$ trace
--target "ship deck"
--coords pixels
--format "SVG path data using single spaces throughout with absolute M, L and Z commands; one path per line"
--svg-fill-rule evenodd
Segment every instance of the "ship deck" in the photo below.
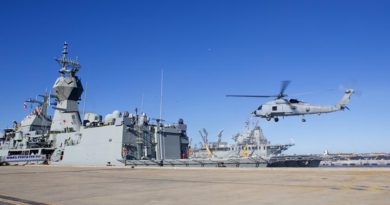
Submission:
M 134 168 L 126 167 L 76 167 L 42 166 L 8 166 L 0 168 L 0 203 L 17 204 L 21 202 L 34 201 L 30 204 L 131 204 L 279 204 L 314 204 L 318 205 L 339 204 L 388 204 L 390 189 L 390 168 L 265 168 L 261 169 L 239 168 Z

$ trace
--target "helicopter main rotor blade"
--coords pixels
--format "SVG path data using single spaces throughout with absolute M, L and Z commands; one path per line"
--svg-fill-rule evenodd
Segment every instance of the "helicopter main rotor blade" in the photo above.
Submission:
M 274 97 L 278 97 L 274 95 L 226 95 L 226 97 L 246 97 L 261 98 L 265 98 Z
M 285 80 L 287 81 L 282 81 L 281 88 L 280 92 L 278 97 L 281 98 L 286 96 L 284 93 L 291 81 L 289 81 Z
M 274 97 L 278 99 L 280 99 L 288 95 L 284 94 L 284 93 L 286 89 L 290 83 L 290 81 L 285 80 L 287 81 L 282 81 L 281 85 L 281 89 L 279 94 L 277 95 L 226 95 L 226 97 L 243 97 L 260 98 L 267 98 Z
M 323 90 L 311 91 L 298 93 L 290 94 L 288 95 L 291 97 L 295 97 L 308 95 L 321 94 L 326 92 L 330 92 L 338 90 L 336 89 L 325 89 Z

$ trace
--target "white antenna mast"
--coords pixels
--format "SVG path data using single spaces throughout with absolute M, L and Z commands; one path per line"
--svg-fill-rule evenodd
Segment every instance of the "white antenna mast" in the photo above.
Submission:
M 88 83 L 86 80 L 86 84 L 84 96 L 83 110 L 83 114 L 82 119 L 83 121 L 85 116 L 86 103 L 87 95 Z
M 164 74 L 162 69 L 161 71 L 161 83 L 160 98 L 160 123 L 162 119 L 163 100 L 163 80 Z
M 144 95 L 142 92 L 141 101 L 141 111 L 140 109 L 142 115 L 143 112 L 144 100 Z
M 161 85 L 160 96 L 160 126 L 162 123 L 162 117 L 163 101 L 163 68 L 161 71 L 161 83 L 160 87 Z M 165 152 L 163 142 L 162 129 L 160 132 L 159 138 L 160 138 L 159 142 L 160 141 L 159 145 L 160 147 L 160 158 L 161 160 L 165 159 Z M 159 128 L 160 130 L 160 127 Z

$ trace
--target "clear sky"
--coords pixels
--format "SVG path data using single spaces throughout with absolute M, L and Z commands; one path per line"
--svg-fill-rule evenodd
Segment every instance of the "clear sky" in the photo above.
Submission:
M 132 111 L 137 107 L 141 109 L 141 100 L 144 95 L 143 110 L 153 118 L 159 117 L 160 82 L 161 70 L 164 69 L 164 101 L 163 118 L 174 123 L 179 118 L 184 118 L 194 142 L 200 141 L 198 130 L 208 128 L 212 141 L 219 130 L 224 129 L 224 139 L 230 140 L 233 134 L 241 130 L 253 110 L 267 99 L 241 99 L 225 98 L 225 94 L 277 94 L 281 80 L 292 80 L 287 94 L 335 89 L 331 92 L 325 92 L 299 97 L 304 101 L 319 104 L 335 104 L 343 94 L 338 88 L 340 84 L 351 85 L 362 92 L 361 96 L 353 96 L 349 106 L 352 110 L 318 116 L 307 116 L 307 123 L 302 123 L 299 117 L 286 118 L 276 123 L 257 118 L 267 138 L 274 143 L 288 143 L 292 137 L 296 144 L 288 153 L 322 153 L 326 148 L 331 152 L 390 152 L 389 106 L 390 96 L 390 1 L 384 1 L 334 0 L 302 1 L 227 1 L 200 0 L 174 1 L 36 1 L 2 0 L 0 4 L 0 69 L 1 73 L 0 90 L 1 97 L 0 116 L 0 128 L 11 126 L 13 120 L 21 120 L 30 110 L 23 110 L 23 101 L 51 88 L 58 74 L 59 67 L 53 59 L 61 54 L 63 41 L 70 43 L 70 57 L 77 57 L 83 66 L 79 74 L 87 88 L 86 110 L 97 112 L 104 115 L 115 110 Z

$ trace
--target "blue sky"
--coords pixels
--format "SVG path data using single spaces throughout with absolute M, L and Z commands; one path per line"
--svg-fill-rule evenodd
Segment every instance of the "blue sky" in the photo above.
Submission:
M 70 56 L 79 58 L 82 65 L 79 75 L 84 83 L 88 82 L 86 109 L 104 115 L 115 110 L 133 110 L 141 107 L 141 100 L 144 95 L 143 109 L 151 118 L 159 117 L 160 80 L 161 70 L 164 69 L 164 106 L 163 117 L 169 121 L 176 122 L 178 118 L 184 118 L 194 142 L 201 141 L 198 131 L 204 127 L 216 135 L 221 128 L 225 130 L 224 138 L 229 141 L 232 135 L 241 130 L 253 110 L 267 99 L 239 99 L 225 98 L 225 94 L 273 94 L 279 91 L 280 81 L 287 79 L 293 81 L 286 92 L 291 94 L 309 91 L 337 90 L 300 97 L 305 101 L 317 104 L 336 104 L 343 92 L 337 89 L 340 84 L 351 85 L 362 92 L 362 96 L 353 96 L 348 111 L 308 117 L 306 123 L 301 123 L 299 117 L 287 118 L 276 123 L 258 119 L 266 136 L 274 143 L 287 143 L 293 138 L 297 146 L 290 149 L 288 153 L 320 153 L 327 149 L 331 152 L 390 152 L 389 108 L 390 94 L 389 68 L 390 64 L 390 2 L 384 1 L 158 1 L 17 1 L 0 1 L 0 69 L 1 73 L 0 92 L 2 97 L 0 111 L 0 127 L 10 126 L 13 120 L 21 120 L 29 111 L 23 109 L 23 101 L 51 88 L 58 74 L 58 66 L 53 58 L 59 56 L 64 40 L 70 44 Z

